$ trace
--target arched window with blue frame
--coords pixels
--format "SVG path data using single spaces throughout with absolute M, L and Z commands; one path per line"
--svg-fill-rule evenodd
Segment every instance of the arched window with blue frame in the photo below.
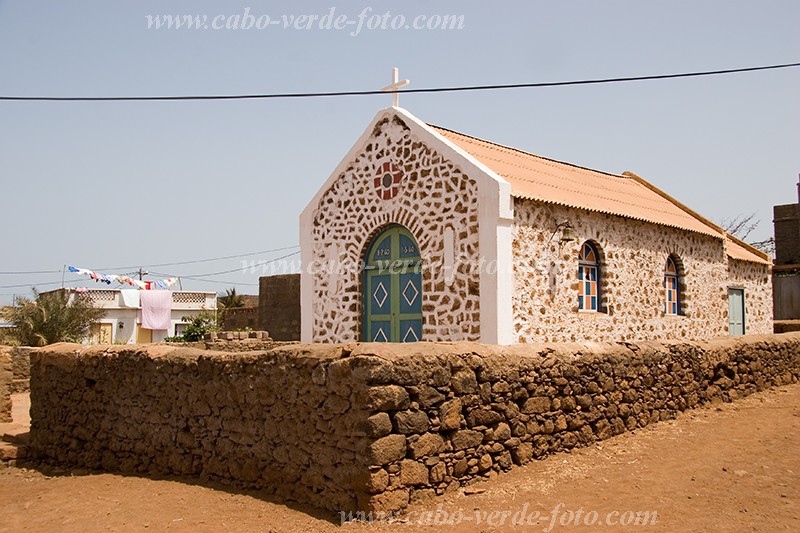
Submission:
M 601 307 L 600 301 L 601 297 L 600 291 L 601 281 L 600 256 L 596 247 L 593 243 L 587 241 L 582 245 L 579 257 L 578 274 L 579 283 L 578 306 L 579 310 L 584 311 L 599 311 Z
M 665 314 L 670 315 L 681 315 L 681 277 L 679 265 L 679 260 L 676 260 L 672 255 L 667 258 L 664 274 L 664 284 Z

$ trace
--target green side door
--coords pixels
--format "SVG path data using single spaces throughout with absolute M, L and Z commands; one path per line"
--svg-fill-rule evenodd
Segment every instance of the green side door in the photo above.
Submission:
M 745 309 L 744 290 L 740 289 L 728 288 L 729 335 L 745 335 Z

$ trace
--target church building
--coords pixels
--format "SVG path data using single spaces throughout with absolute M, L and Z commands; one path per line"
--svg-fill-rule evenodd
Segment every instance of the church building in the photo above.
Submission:
M 633 173 L 611 174 L 553 160 L 428 124 L 396 105 L 380 111 L 301 214 L 301 337 L 304 342 L 355 342 L 476 341 L 494 344 L 575 341 L 617 341 L 706 338 L 715 336 L 772 332 L 771 260 L 766 254 L 726 234 L 724 230 Z

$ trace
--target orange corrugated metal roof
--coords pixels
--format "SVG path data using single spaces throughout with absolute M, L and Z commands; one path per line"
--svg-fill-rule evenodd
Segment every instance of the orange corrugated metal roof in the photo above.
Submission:
M 431 126 L 440 134 L 510 183 L 512 196 L 631 218 L 722 238 L 722 230 L 637 176 L 633 175 L 616 175 L 593 170 L 553 160 L 435 126 Z
M 738 260 L 747 261 L 771 265 L 772 262 L 765 253 L 755 249 L 748 245 L 726 234 L 726 244 L 727 254 L 730 258 Z

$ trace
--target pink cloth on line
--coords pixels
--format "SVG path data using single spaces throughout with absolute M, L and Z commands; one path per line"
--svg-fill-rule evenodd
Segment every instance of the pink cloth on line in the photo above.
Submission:
M 140 290 L 141 314 L 141 327 L 146 329 L 155 330 L 169 330 L 171 325 L 172 291 L 164 290 Z

